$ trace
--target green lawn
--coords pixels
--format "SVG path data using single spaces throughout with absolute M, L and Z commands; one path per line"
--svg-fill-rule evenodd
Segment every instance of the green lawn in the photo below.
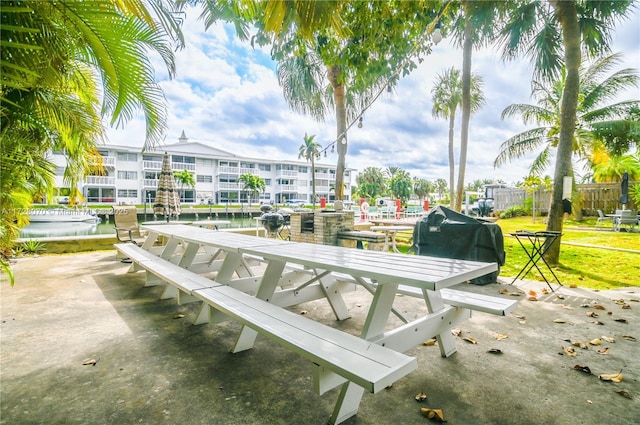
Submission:
M 614 232 L 605 228 L 595 229 L 595 218 L 580 222 L 567 221 L 564 223 L 559 265 L 552 269 L 564 285 L 574 284 L 580 287 L 605 290 L 630 286 L 640 286 L 640 232 Z M 515 277 L 529 259 L 515 238 L 508 235 L 518 230 L 545 231 L 545 225 L 539 217 L 534 224 L 532 217 L 520 217 L 511 219 L 501 219 L 496 222 L 503 231 L 506 256 L 506 263 L 501 269 L 500 275 L 504 277 Z M 535 273 L 527 274 L 526 279 L 543 280 L 534 268 Z M 626 249 L 639 251 L 635 253 L 609 249 L 611 248 Z M 576 246 L 571 244 L 589 245 L 587 246 Z

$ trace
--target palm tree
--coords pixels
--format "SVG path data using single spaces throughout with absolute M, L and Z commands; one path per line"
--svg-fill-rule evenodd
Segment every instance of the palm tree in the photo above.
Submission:
M 387 180 L 380 168 L 374 167 L 367 167 L 356 176 L 357 190 L 360 197 L 372 201 L 385 193 L 387 186 Z
M 462 103 L 462 81 L 460 75 L 460 71 L 452 67 L 444 71 L 444 73 L 438 75 L 435 87 L 432 89 L 432 93 L 434 105 L 432 111 L 433 116 L 437 118 L 448 118 L 449 122 L 449 140 L 448 144 L 449 164 L 450 200 L 450 207 L 454 209 L 455 166 L 454 153 L 454 131 L 456 112 Z M 471 111 L 475 113 L 484 103 L 484 97 L 482 93 L 482 78 L 476 75 L 472 75 L 471 82 Z
M 173 171 L 174 178 L 179 185 L 182 190 L 183 203 L 186 201 L 186 194 L 184 190 L 185 186 L 192 188 L 194 188 L 196 183 L 194 175 L 190 172 L 185 169 L 180 171 Z
M 315 159 L 320 156 L 321 145 L 314 141 L 315 135 L 308 136 L 306 132 L 304 138 L 304 142 L 299 148 L 299 153 L 298 158 L 305 158 L 306 160 L 311 162 L 312 182 L 312 202 L 313 208 L 315 211 L 316 201 L 316 194 L 315 187 L 316 189 L 315 178 Z
M 413 193 L 422 201 L 428 198 L 430 193 L 433 191 L 435 186 L 433 182 L 422 178 L 415 177 L 413 183 Z
M 389 191 L 395 199 L 400 199 L 402 203 L 406 203 L 406 202 L 410 197 L 412 193 L 413 183 L 409 173 L 405 170 L 399 169 L 394 172 L 392 177 L 390 178 L 388 183 Z
M 553 202 L 550 208 L 547 230 L 561 232 L 563 225 L 563 176 L 571 175 L 572 161 L 580 87 L 580 68 L 582 51 L 591 56 L 598 56 L 609 50 L 610 35 L 616 20 L 625 18 L 633 6 L 633 0 L 623 0 L 606 2 L 583 0 L 550 0 L 546 2 L 538 1 L 517 3 L 502 33 L 502 43 L 504 47 L 504 57 L 511 58 L 523 52 L 530 57 L 535 65 L 534 72 L 543 79 L 552 81 L 558 78 L 564 66 L 565 81 L 560 104 L 560 124 L 554 178 Z M 561 243 L 552 245 L 544 256 L 550 264 L 558 264 Z
M 621 182 L 624 172 L 627 172 L 631 181 L 640 180 L 640 160 L 638 157 L 631 155 L 622 155 L 620 156 L 611 156 L 606 160 L 599 163 L 594 166 L 594 180 L 597 182 Z
M 164 98 L 154 79 L 154 73 L 148 55 L 149 50 L 157 52 L 172 76 L 174 71 L 173 55 L 166 34 L 182 39 L 177 23 L 162 1 L 84 2 L 61 0 L 54 2 L 30 1 L 3 3 L 0 9 L 0 38 L 2 45 L 0 60 L 0 141 L 1 184 L 0 207 L 3 211 L 25 211 L 34 198 L 53 191 L 55 168 L 45 157 L 52 150 L 64 150 L 69 161 L 65 170 L 65 182 L 71 189 L 71 200 L 78 198 L 77 182 L 91 172 L 100 172 L 101 158 L 95 149 L 103 135 L 102 117 L 107 118 L 113 124 L 122 124 L 133 116 L 140 107 L 147 117 L 147 144 L 161 140 L 165 125 Z M 26 224 L 25 214 L 3 214 L 0 219 L 1 251 L 6 253 L 20 226 Z
M 586 167 L 591 168 L 596 161 L 595 157 L 605 145 L 605 141 L 599 135 L 602 128 L 606 126 L 610 129 L 633 128 L 626 126 L 628 111 L 640 107 L 640 100 L 631 100 L 614 103 L 609 103 L 615 99 L 619 91 L 639 84 L 640 78 L 636 70 L 624 68 L 609 75 L 606 74 L 621 61 L 621 54 L 614 54 L 598 59 L 588 66 L 581 67 L 579 71 L 580 86 L 576 117 L 577 122 L 572 139 L 572 152 L 575 160 L 584 162 Z M 540 150 L 529 169 L 530 174 L 539 175 L 550 166 L 556 150 L 560 142 L 561 117 L 560 113 L 566 73 L 563 72 L 561 78 L 556 81 L 532 81 L 532 97 L 537 100 L 537 105 L 523 104 L 514 104 L 507 107 L 502 114 L 502 119 L 518 115 L 522 117 L 525 124 L 536 123 L 538 127 L 520 133 L 503 142 L 498 155 L 494 162 L 495 167 L 522 157 L 528 153 Z M 631 137 L 623 131 L 615 135 L 626 141 Z
M 253 195 L 257 196 L 259 192 L 264 192 L 266 188 L 266 183 L 264 179 L 256 175 L 250 173 L 246 173 L 239 176 L 238 181 L 243 184 L 244 190 L 249 192 L 249 207 L 251 207 L 251 200 Z

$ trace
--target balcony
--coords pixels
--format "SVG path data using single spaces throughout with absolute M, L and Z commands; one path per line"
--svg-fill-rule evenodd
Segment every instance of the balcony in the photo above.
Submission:
M 180 171 L 185 170 L 193 172 L 195 172 L 196 166 L 194 163 L 172 163 L 172 170 L 175 170 Z
M 144 161 L 143 162 L 143 169 L 148 170 L 160 170 L 162 166 L 162 162 L 160 161 L 152 161 L 146 160 Z
M 85 185 L 98 186 L 115 186 L 116 181 L 115 177 L 95 176 L 88 176 L 86 179 Z
M 102 161 L 101 163 L 103 167 L 109 167 L 114 168 L 116 164 L 116 157 L 110 156 L 102 156 Z M 92 161 L 92 165 L 100 165 L 98 161 Z
M 218 184 L 218 190 L 240 190 L 240 184 L 238 183 L 221 182 L 219 183 Z
M 296 184 L 277 184 L 276 187 L 278 191 L 287 192 L 297 192 L 298 190 L 298 185 Z
M 218 173 L 233 174 L 239 174 L 240 169 L 237 167 L 232 167 L 222 166 L 218 168 Z
M 298 171 L 296 170 L 277 170 L 276 172 L 276 176 L 279 177 L 297 177 L 298 175 Z
M 158 180 L 156 179 L 144 179 L 143 182 L 144 187 L 147 188 L 156 188 L 158 183 Z

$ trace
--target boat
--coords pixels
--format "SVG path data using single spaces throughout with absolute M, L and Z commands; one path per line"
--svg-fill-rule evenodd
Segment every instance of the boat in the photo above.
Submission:
M 29 214 L 30 218 L 30 222 L 34 223 L 41 222 L 77 222 L 96 223 L 100 222 L 100 219 L 95 211 L 85 208 L 74 208 L 56 207 L 58 208 L 44 209 L 32 209 Z
M 28 225 L 20 229 L 20 238 L 28 239 L 52 237 L 71 236 L 85 236 L 97 234 L 100 234 L 98 222 L 33 222 Z M 113 229 L 111 228 L 111 232 L 113 233 Z

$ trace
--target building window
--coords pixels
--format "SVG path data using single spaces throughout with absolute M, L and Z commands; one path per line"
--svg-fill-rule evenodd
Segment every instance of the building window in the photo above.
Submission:
M 156 155 L 143 155 L 143 160 L 146 161 L 153 161 L 162 162 L 163 159 L 162 156 Z
M 269 164 L 259 164 L 259 170 L 264 171 L 271 171 L 271 165 Z
M 213 179 L 214 178 L 210 175 L 197 175 L 196 180 L 197 182 L 202 183 L 212 183 Z
M 207 167 L 213 167 L 213 161 L 212 159 L 198 158 L 196 163 L 198 166 Z
M 138 158 L 136 153 L 118 152 L 117 157 L 118 161 L 137 162 Z
M 195 157 L 184 156 L 178 155 L 172 155 L 171 162 L 174 163 L 181 163 L 194 164 L 196 163 L 195 158 Z
M 138 194 L 138 191 L 133 189 L 118 189 L 118 198 L 137 198 Z
M 268 179 L 264 179 L 265 183 L 266 186 L 270 186 L 272 183 L 271 184 L 271 179 L 267 178 Z
M 301 173 L 307 173 L 308 171 L 308 167 L 304 166 L 299 166 L 298 172 L 299 171 Z
M 118 179 L 127 180 L 137 180 L 138 178 L 137 171 L 118 171 L 118 176 L 117 174 Z

